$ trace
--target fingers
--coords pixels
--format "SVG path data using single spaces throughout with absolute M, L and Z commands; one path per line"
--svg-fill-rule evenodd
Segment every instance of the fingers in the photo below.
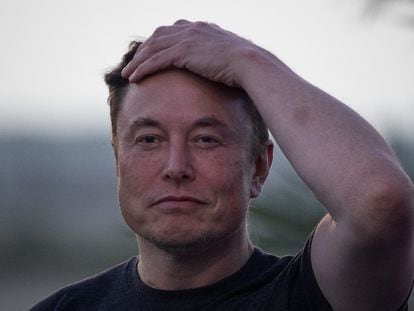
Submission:
M 131 75 L 142 62 L 147 60 L 151 53 L 156 53 L 162 49 L 167 49 L 174 44 L 174 40 L 176 41 L 179 39 L 175 36 L 168 36 L 170 35 L 177 34 L 184 30 L 186 25 L 191 24 L 191 23 L 185 20 L 178 20 L 174 25 L 170 26 L 162 26 L 157 28 L 152 35 L 139 46 L 133 58 L 130 62 L 122 71 L 122 76 L 127 80 Z
M 152 37 L 148 39 L 139 47 L 132 60 L 128 64 L 122 71 L 122 77 L 129 79 L 130 82 L 138 82 L 138 79 L 132 77 L 132 74 L 145 62 L 152 58 L 161 51 L 167 50 L 173 46 L 179 44 L 182 40 L 180 32 L 162 36 Z M 166 53 L 161 55 L 167 55 Z
M 149 58 L 142 62 L 137 67 L 129 77 L 129 81 L 133 83 L 133 82 L 137 82 L 143 79 L 147 75 L 173 66 L 174 57 L 170 56 L 175 54 L 176 46 L 171 47 L 160 51 L 155 54 L 151 54 Z M 168 53 L 169 57 L 166 56 Z
M 140 45 L 131 61 L 122 71 L 122 76 L 132 82 L 138 82 L 145 76 L 172 66 L 186 69 L 212 80 L 217 81 L 222 80 L 222 74 L 223 68 L 227 68 L 229 63 L 232 46 L 235 36 L 228 32 L 224 31 L 216 25 L 204 22 L 190 22 L 186 20 L 179 20 L 173 24 L 174 25 L 158 27 L 150 37 L 144 43 Z M 212 55 L 219 55 L 219 51 L 224 51 L 228 53 L 219 58 Z
M 177 20 L 174 24 L 175 25 L 183 25 L 190 24 L 191 22 L 187 20 L 183 19 L 181 19 Z

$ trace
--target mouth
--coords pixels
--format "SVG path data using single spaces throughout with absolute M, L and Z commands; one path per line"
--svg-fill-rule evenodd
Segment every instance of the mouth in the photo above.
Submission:
M 151 204 L 151 206 L 158 205 L 158 204 L 166 202 L 167 203 L 179 203 L 181 202 L 186 203 L 186 202 L 193 203 L 202 204 L 204 205 L 209 203 L 205 201 L 191 196 L 166 196 L 156 200 L 155 202 Z

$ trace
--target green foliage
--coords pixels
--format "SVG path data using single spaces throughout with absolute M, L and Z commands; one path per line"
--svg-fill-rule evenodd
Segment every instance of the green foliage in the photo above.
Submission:
M 257 245 L 268 252 L 280 255 L 287 254 L 293 254 L 300 250 L 309 234 L 321 218 L 325 212 L 323 208 L 310 191 L 295 173 L 284 157 L 276 166 L 271 174 L 280 176 L 275 180 L 271 180 L 269 185 L 262 197 L 254 202 L 250 210 L 249 219 L 249 229 L 252 241 Z M 414 144 L 406 138 L 398 135 L 394 135 L 389 139 L 389 143 L 399 159 L 404 169 L 411 178 L 414 179 Z M 278 168 L 280 165 L 282 169 Z
M 302 247 L 305 242 L 307 237 L 325 212 L 314 196 L 293 170 L 285 158 L 281 158 L 272 170 L 271 174 L 273 177 L 268 183 L 267 187 L 261 197 L 252 203 L 249 216 L 249 228 L 251 239 L 256 245 L 269 252 L 280 255 L 297 253 Z

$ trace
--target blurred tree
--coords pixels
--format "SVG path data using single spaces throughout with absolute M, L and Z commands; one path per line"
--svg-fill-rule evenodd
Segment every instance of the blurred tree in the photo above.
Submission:
M 383 14 L 389 14 L 398 20 L 398 22 L 406 26 L 410 27 L 414 27 L 414 0 L 368 0 L 364 12 L 363 16 L 373 17 L 377 17 Z
M 318 222 L 325 212 L 323 208 L 319 203 L 312 193 L 297 175 L 284 156 L 278 157 L 278 161 L 272 166 L 272 171 L 264 192 L 259 199 L 253 201 L 249 216 L 249 228 L 251 237 L 254 243 L 268 252 L 280 255 L 291 254 L 295 254 L 301 249 L 309 234 Z
M 277 181 L 270 180 L 269 187 L 259 199 L 253 202 L 249 217 L 249 228 L 252 239 L 255 244 L 267 251 L 278 255 L 289 254 L 293 254 L 300 250 L 309 234 L 321 218 L 325 212 L 323 208 L 312 193 L 300 179 L 284 157 L 279 164 L 278 162 L 272 173 L 279 176 Z M 414 144 L 408 138 L 395 133 L 387 140 L 395 152 L 405 170 L 412 180 L 414 180 Z

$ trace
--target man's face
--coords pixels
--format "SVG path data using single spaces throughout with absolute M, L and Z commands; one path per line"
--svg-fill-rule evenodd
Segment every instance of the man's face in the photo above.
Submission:
M 160 73 L 148 78 L 139 84 L 130 84 L 117 122 L 117 166 L 119 181 L 119 199 L 122 213 L 128 225 L 140 237 L 160 247 L 169 247 L 176 248 L 218 241 L 244 229 L 245 217 L 252 189 L 252 180 L 255 173 L 255 164 L 251 162 L 251 121 L 241 105 L 239 98 L 232 92 L 187 72 L 175 70 Z

